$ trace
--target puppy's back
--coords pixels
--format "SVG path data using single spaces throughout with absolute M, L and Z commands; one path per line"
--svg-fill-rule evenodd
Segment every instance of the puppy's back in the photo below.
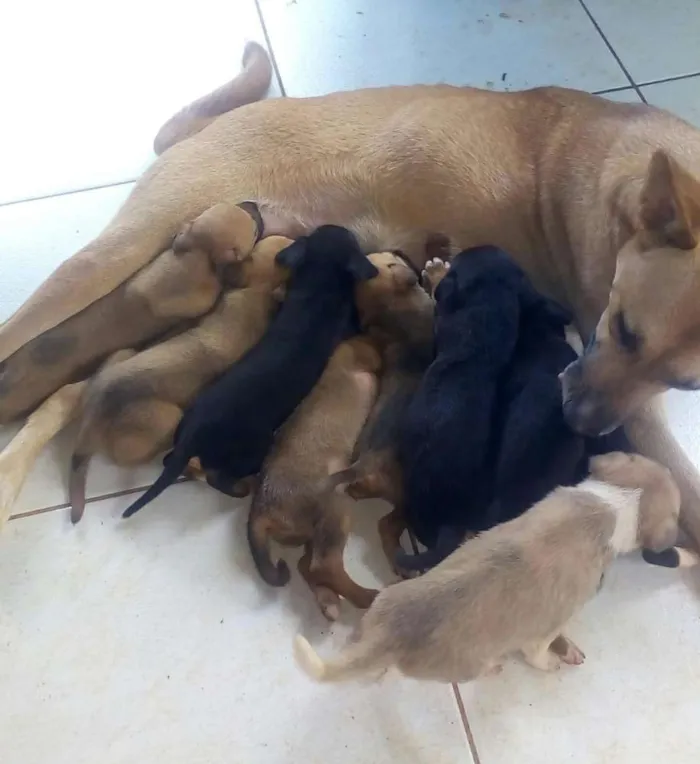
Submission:
M 600 500 L 575 487 L 556 490 L 523 516 L 484 533 L 466 543 L 436 567 L 420 578 L 400 583 L 383 591 L 363 621 L 367 628 L 384 629 L 398 654 L 419 652 L 428 674 L 433 663 L 459 663 L 465 651 L 475 663 L 504 656 L 556 630 L 574 614 L 596 591 L 608 559 L 607 544 L 614 527 L 614 516 Z

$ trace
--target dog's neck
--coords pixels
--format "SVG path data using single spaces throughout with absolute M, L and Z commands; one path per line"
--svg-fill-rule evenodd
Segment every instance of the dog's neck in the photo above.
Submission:
M 613 514 L 615 518 L 615 527 L 608 543 L 614 555 L 625 554 L 639 548 L 639 513 L 642 488 L 633 489 L 621 487 L 593 479 L 588 479 L 577 487 L 601 500 Z

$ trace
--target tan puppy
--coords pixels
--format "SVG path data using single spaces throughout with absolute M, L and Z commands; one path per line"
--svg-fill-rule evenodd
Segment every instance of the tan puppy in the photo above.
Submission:
M 246 74 L 180 116 L 159 149 L 189 135 L 170 149 L 147 171 L 106 231 L 67 262 L 0 328 L 0 361 L 117 288 L 166 248 L 182 224 L 219 201 L 259 200 L 267 233 L 299 234 L 325 222 L 351 227 L 368 251 L 399 247 L 422 266 L 426 233 L 443 231 L 460 249 L 489 242 L 512 254 L 537 287 L 573 310 L 586 344 L 604 313 L 598 348 L 592 347 L 565 382 L 571 388 L 567 416 L 581 430 L 605 428 L 623 416 L 635 447 L 670 466 L 683 494 L 685 526 L 700 546 L 700 476 L 670 434 L 652 394 L 671 385 L 689 386 L 700 380 L 700 211 L 700 131 L 666 112 L 644 104 L 622 104 L 563 88 L 540 88 L 523 92 L 499 93 L 440 85 L 370 89 L 305 99 L 273 99 L 221 114 L 222 109 L 254 98 L 270 69 L 260 46 L 246 58 Z M 0 385 L 0 399 L 14 394 L 23 381 L 9 375 Z M 614 309 L 606 314 L 615 277 Z
M 333 354 L 318 384 L 280 431 L 273 448 L 263 466 L 259 486 L 253 497 L 248 524 L 248 539 L 255 564 L 264 580 L 274 586 L 284 586 L 289 580 L 289 568 L 283 560 L 272 563 L 269 546 L 271 540 L 286 546 L 305 546 L 305 553 L 298 563 L 299 570 L 316 596 L 323 613 L 333 621 L 339 614 L 340 595 L 361 608 L 368 608 L 378 592 L 358 586 L 345 571 L 343 556 L 350 525 L 351 500 L 327 487 L 328 475 L 347 465 L 355 441 L 376 396 L 376 376 L 380 366 L 380 356 L 374 344 L 364 336 L 341 343 Z
M 466 542 L 446 560 L 421 577 L 393 585 L 381 593 L 361 622 L 357 639 L 337 657 L 324 663 L 303 637 L 297 636 L 295 647 L 298 660 L 307 673 L 319 680 L 336 681 L 382 672 L 393 666 L 409 677 L 447 682 L 463 682 L 498 671 L 506 657 L 520 650 L 531 665 L 549 671 L 565 663 L 580 664 L 585 655 L 560 632 L 569 620 L 598 591 L 605 571 L 614 557 L 644 546 L 659 551 L 672 546 L 676 538 L 680 499 L 678 490 L 668 470 L 640 456 L 614 453 L 592 459 L 590 478 L 572 488 L 558 488 L 522 516 Z
M 81 314 L 73 317 L 24 346 L 5 362 L 0 377 L 0 422 L 6 422 L 31 409 L 63 384 L 84 378 L 94 370 L 96 365 L 115 350 L 140 346 L 188 319 L 196 318 L 208 312 L 219 297 L 230 265 L 249 254 L 257 239 L 261 224 L 254 204 L 236 206 L 218 204 L 203 213 L 176 236 L 170 248 L 158 256 L 127 282 L 91 305 Z
M 215 309 L 196 326 L 104 370 L 89 385 L 84 406 L 84 412 L 73 456 L 70 483 L 71 516 L 74 523 L 83 516 L 86 472 L 91 455 L 102 450 L 117 464 L 128 465 L 143 463 L 168 448 L 183 411 L 202 388 L 221 374 L 257 342 L 266 330 L 277 302 L 274 292 L 285 282 L 286 271 L 275 264 L 276 254 L 290 244 L 291 240 L 276 235 L 259 241 L 249 258 L 235 266 L 237 289 L 226 292 Z M 228 275 L 233 279 L 234 265 Z

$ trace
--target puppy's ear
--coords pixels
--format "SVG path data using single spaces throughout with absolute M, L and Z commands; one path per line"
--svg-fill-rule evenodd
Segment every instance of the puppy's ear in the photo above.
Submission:
M 357 282 L 368 281 L 376 277 L 380 271 L 375 267 L 365 255 L 358 253 L 350 258 L 347 267 L 349 272 Z
M 652 155 L 641 197 L 640 215 L 642 226 L 664 243 L 683 250 L 693 249 L 697 245 L 700 232 L 700 181 L 691 175 L 663 150 L 658 150 Z
M 307 244 L 307 237 L 301 237 L 290 245 L 278 252 L 275 258 L 277 265 L 293 270 L 297 268 L 303 259 L 306 252 Z

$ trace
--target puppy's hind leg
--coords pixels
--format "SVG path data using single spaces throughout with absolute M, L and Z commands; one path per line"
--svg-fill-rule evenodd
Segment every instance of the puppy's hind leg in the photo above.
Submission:
M 383 550 L 389 564 L 394 572 L 400 575 L 400 572 L 396 562 L 397 555 L 402 549 L 400 541 L 401 537 L 406 529 L 406 523 L 404 514 L 400 507 L 396 507 L 390 512 L 383 516 L 378 523 L 378 530 Z
M 525 660 L 533 667 L 544 671 L 557 671 L 563 663 L 571 665 L 581 665 L 585 659 L 585 654 L 569 639 L 562 634 L 551 635 L 540 641 L 533 642 L 521 648 Z
M 310 544 L 307 544 L 304 553 L 298 562 L 298 570 L 306 582 L 316 599 L 319 607 L 324 616 L 330 621 L 335 621 L 340 615 L 341 600 L 339 595 L 328 587 L 317 584 L 311 571 L 312 549 Z
M 366 609 L 371 605 L 379 591 L 360 586 L 349 576 L 345 568 L 343 556 L 349 529 L 349 513 L 343 497 L 335 495 L 331 499 L 330 505 L 319 519 L 314 530 L 312 545 L 312 558 L 310 566 L 310 574 L 315 584 L 326 586 L 349 601 L 357 608 Z

